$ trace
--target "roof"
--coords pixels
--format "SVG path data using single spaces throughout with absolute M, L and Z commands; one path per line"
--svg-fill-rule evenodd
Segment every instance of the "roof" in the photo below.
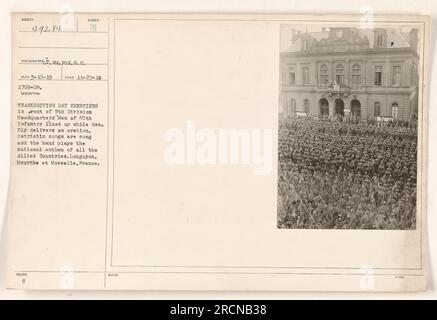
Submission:
M 310 44 L 310 51 L 317 51 L 321 50 L 325 52 L 334 51 L 348 51 L 368 49 L 375 49 L 374 42 L 375 30 L 382 30 L 386 32 L 387 38 L 387 44 L 386 48 L 411 48 L 409 40 L 410 38 L 410 32 L 403 32 L 401 28 L 371 29 L 345 28 L 324 28 L 320 31 L 305 32 L 301 32 L 293 28 L 289 28 L 281 30 L 281 52 L 298 52 L 302 51 L 302 40 L 307 39 Z M 340 36 L 336 37 L 334 33 L 341 30 Z

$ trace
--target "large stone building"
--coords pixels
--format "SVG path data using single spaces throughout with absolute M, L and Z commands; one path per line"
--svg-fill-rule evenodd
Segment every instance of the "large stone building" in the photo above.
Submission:
M 352 117 L 362 119 L 374 118 L 383 119 L 412 119 L 417 115 L 418 87 L 418 36 L 417 29 L 406 31 L 378 28 L 371 31 L 365 31 L 354 28 L 330 28 L 315 32 L 300 32 L 290 28 L 287 33 L 281 32 L 281 36 L 287 36 L 289 44 L 281 51 L 280 58 L 281 77 L 280 82 L 280 112 L 287 114 L 309 115 L 323 117 Z

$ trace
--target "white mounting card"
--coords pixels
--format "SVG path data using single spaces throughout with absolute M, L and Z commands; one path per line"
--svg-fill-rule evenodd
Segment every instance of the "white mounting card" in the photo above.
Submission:
M 425 16 L 376 16 L 369 20 L 357 15 L 279 15 L 76 13 L 18 13 L 13 13 L 12 131 L 11 176 L 8 204 L 8 288 L 25 289 L 269 290 L 375 291 L 417 291 L 426 289 L 427 249 L 426 222 L 427 143 L 429 18 Z

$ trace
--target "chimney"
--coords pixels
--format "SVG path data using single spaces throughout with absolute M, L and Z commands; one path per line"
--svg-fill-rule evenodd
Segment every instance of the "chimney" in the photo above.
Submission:
M 379 48 L 377 47 L 383 48 L 387 47 L 387 30 L 383 28 L 375 28 L 374 31 L 374 48 Z

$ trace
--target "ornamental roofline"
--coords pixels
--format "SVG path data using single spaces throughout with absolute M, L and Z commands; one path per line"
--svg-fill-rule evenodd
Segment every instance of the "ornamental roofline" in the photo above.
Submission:
M 372 55 L 370 56 L 379 55 L 406 54 L 412 55 L 416 58 L 419 58 L 417 51 L 410 47 L 403 47 L 399 48 L 371 48 L 355 50 L 335 51 L 308 51 L 286 52 L 281 52 L 280 55 L 281 58 L 315 57 L 320 56 L 331 56 L 354 55 L 354 56 L 361 55 Z

